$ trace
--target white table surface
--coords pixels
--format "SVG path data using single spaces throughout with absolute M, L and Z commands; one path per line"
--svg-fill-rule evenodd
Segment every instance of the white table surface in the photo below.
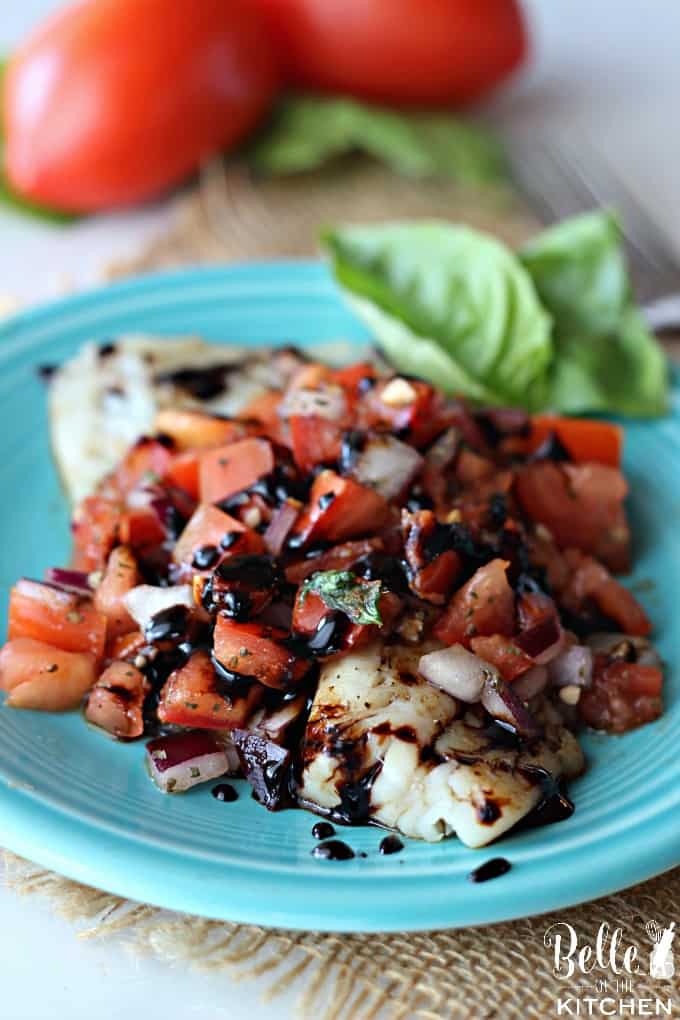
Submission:
M 676 0 L 660 0 L 623 4 L 618 0 L 572 0 L 569 4 L 530 0 L 526 4 L 534 27 L 535 57 L 532 69 L 497 105 L 503 116 L 517 120 L 585 129 L 603 145 L 674 242 L 680 223 L 680 143 L 677 109 L 680 98 L 680 7 Z M 120 944 L 77 941 L 72 926 L 54 917 L 48 905 L 36 897 L 20 899 L 0 885 L 0 1020 L 238 1020 L 257 1015 L 258 1020 L 285 1020 L 293 1015 L 293 993 L 267 1006 L 258 1001 L 264 981 L 234 984 L 226 974 L 197 975 L 184 966 L 173 967 L 130 955 Z M 0 294 L 14 294 L 26 302 L 43 298 L 63 288 L 65 277 L 80 287 L 96 280 L 103 261 L 134 251 L 142 240 L 161 230 L 168 217 L 168 208 L 161 206 L 145 211 L 90 220 L 68 229 L 52 227 L 0 210 Z M 7 52 L 42 14 L 60 5 L 56 0 L 0 0 L 0 53 Z

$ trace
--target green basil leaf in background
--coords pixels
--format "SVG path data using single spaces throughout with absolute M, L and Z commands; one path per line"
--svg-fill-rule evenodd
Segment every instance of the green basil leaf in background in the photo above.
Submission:
M 484 185 L 502 180 L 505 175 L 505 164 L 501 146 L 492 134 L 479 124 L 447 114 L 404 113 L 347 99 L 309 96 L 291 96 L 281 102 L 270 125 L 249 150 L 249 158 L 254 170 L 267 175 L 286 175 L 317 169 L 337 157 L 357 150 L 382 161 L 399 174 L 416 178 L 451 177 L 466 185 Z
M 489 236 L 452 223 L 415 221 L 364 227 L 347 227 L 326 233 L 322 240 L 330 255 L 333 270 L 350 303 L 371 330 L 397 370 L 421 376 L 448 391 L 482 401 L 520 405 L 532 411 L 548 409 L 567 413 L 608 412 L 641 417 L 663 414 L 667 405 L 667 364 L 663 352 L 646 327 L 632 297 L 616 218 L 607 212 L 596 212 L 564 222 L 540 234 L 516 255 Z
M 540 298 L 554 320 L 555 355 L 545 399 L 548 405 L 564 412 L 605 411 L 632 416 L 653 416 L 663 414 L 667 403 L 667 365 L 665 355 L 644 323 L 635 305 L 626 268 L 618 220 L 610 211 L 590 213 L 562 222 L 540 234 L 520 250 L 520 258 L 531 275 Z
M 379 609 L 379 602 L 382 591 L 382 584 L 381 580 L 369 581 L 360 581 L 351 571 L 331 570 L 314 574 L 303 583 L 300 593 L 302 602 L 311 591 L 317 594 L 329 609 L 338 610 L 345 613 L 354 624 L 375 624 L 382 627 L 382 620 Z
M 516 256 L 498 240 L 473 229 L 440 221 L 417 221 L 361 227 L 350 226 L 326 233 L 322 240 L 330 255 L 335 276 L 398 370 L 422 376 L 450 391 L 481 400 L 519 405 L 539 402 L 552 358 L 551 321 L 539 300 L 530 277 Z
M 6 178 L 3 167 L 4 126 L 0 118 L 0 202 L 18 212 L 26 214 L 54 223 L 69 223 L 79 218 L 78 216 L 50 209 L 21 197 L 14 192 Z M 1 97 L 4 73 L 7 64 L 7 60 L 0 60 L 0 95 Z

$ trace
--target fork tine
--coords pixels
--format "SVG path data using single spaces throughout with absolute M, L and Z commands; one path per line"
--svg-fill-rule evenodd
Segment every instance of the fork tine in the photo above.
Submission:
M 676 289 L 680 280 L 680 266 L 661 232 L 632 190 L 611 167 L 604 156 L 589 145 L 579 142 L 579 151 L 583 158 L 578 160 L 564 143 L 553 142 L 556 159 L 575 176 L 581 186 L 594 200 L 595 204 L 612 206 L 620 212 L 623 218 L 624 239 L 634 272 L 656 291 Z

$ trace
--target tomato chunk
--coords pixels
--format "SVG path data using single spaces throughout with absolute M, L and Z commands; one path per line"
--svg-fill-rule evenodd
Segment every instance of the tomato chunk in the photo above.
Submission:
M 144 730 L 143 710 L 144 700 L 150 688 L 150 684 L 141 672 L 131 664 L 123 661 L 114 661 L 103 672 L 89 693 L 85 710 L 85 716 L 88 721 L 120 739 L 133 739 L 142 735 Z
M 531 453 L 539 448 L 551 435 L 554 434 L 575 462 L 595 462 L 616 468 L 620 467 L 624 435 L 621 427 L 607 422 L 550 415 L 539 415 L 531 418 L 531 430 L 528 442 L 528 448 Z
M 261 553 L 265 548 L 262 537 L 239 520 L 210 504 L 200 504 L 180 535 L 173 553 L 174 562 L 192 565 L 197 550 L 207 547 L 215 547 L 222 555 L 226 553 L 232 554 Z
M 250 678 L 272 688 L 285 689 L 305 672 L 309 664 L 301 660 L 297 662 L 293 654 L 279 642 L 286 636 L 284 631 L 255 623 L 235 623 L 222 616 L 218 616 L 214 633 L 214 651 L 217 659 L 229 672 Z
M 317 465 L 336 461 L 340 456 L 342 443 L 343 427 L 337 423 L 315 415 L 293 415 L 289 421 L 291 448 L 296 465 L 305 473 L 309 472 Z
M 608 660 L 606 656 L 597 656 L 592 686 L 583 692 L 579 702 L 579 712 L 586 723 L 595 728 L 614 733 L 622 733 L 658 718 L 663 711 L 662 698 L 663 674 L 659 668 L 618 660 Z
M 515 623 L 515 596 L 505 576 L 509 563 L 500 559 L 494 559 L 478 569 L 472 577 L 455 594 L 444 614 L 435 627 L 434 635 L 446 644 L 460 643 L 468 647 L 472 638 L 479 635 L 486 636 L 496 635 L 509 636 L 513 634 Z
M 533 659 L 511 640 L 501 635 L 496 634 L 489 636 L 478 636 L 470 639 L 470 649 L 481 658 L 495 666 L 506 681 L 511 682 L 533 667 L 534 663 Z
M 117 537 L 122 508 L 122 504 L 116 500 L 98 496 L 85 498 L 76 508 L 72 522 L 73 549 L 72 564 L 75 569 L 89 572 L 103 569 Z
M 92 654 L 65 651 L 29 637 L 20 637 L 8 641 L 0 651 L 0 689 L 9 693 L 5 703 L 9 707 L 48 711 L 63 711 L 78 707 L 83 696 L 96 680 L 95 658 Z
M 142 481 L 155 481 L 162 477 L 166 472 L 173 457 L 172 445 L 150 437 L 142 437 L 128 452 L 115 472 L 114 478 L 121 492 L 127 494 Z
M 338 542 L 379 531 L 388 518 L 389 508 L 385 499 L 372 490 L 350 479 L 342 477 L 333 471 L 324 469 L 316 478 L 312 486 L 308 503 L 296 527 L 292 537 L 299 546 L 323 540 Z
M 327 655 L 319 655 L 322 660 L 366 644 L 379 634 L 386 635 L 401 609 L 401 599 L 393 592 L 383 592 L 379 598 L 378 608 L 382 621 L 382 628 L 375 624 L 357 624 L 348 619 L 344 628 L 340 628 L 337 637 L 337 646 L 333 644 L 333 650 Z M 294 608 L 292 626 L 294 632 L 308 638 L 316 634 L 323 620 L 340 615 L 335 611 L 331 610 L 316 592 L 308 592 L 303 598 L 298 590 Z
M 243 423 L 212 415 L 205 412 L 183 408 L 167 408 L 158 412 L 154 423 L 156 431 L 171 437 L 178 451 L 205 449 L 231 443 L 246 436 L 246 429 Z
M 107 618 L 94 607 L 92 600 L 64 591 L 50 585 L 22 578 L 13 588 L 10 595 L 8 636 L 10 640 L 17 638 L 32 638 L 69 652 L 89 652 L 97 659 L 103 657 L 107 630 Z
M 199 453 L 194 451 L 187 451 L 174 456 L 164 476 L 163 481 L 176 487 L 189 495 L 193 500 L 198 501 L 199 497 Z
M 560 598 L 563 605 L 577 616 L 588 611 L 589 603 L 593 603 L 604 616 L 615 622 L 623 632 L 635 636 L 647 636 L 651 630 L 651 623 L 645 612 L 632 593 L 610 575 L 607 569 L 591 557 L 582 556 L 577 550 L 567 550 L 565 557 L 573 571 L 566 587 L 561 593 Z
M 598 464 L 557 464 L 547 461 L 524 465 L 517 473 L 515 488 L 518 499 L 525 513 L 534 521 L 545 525 L 560 548 L 574 547 L 595 556 L 614 572 L 623 572 L 628 569 L 630 557 L 630 531 L 626 520 L 623 502 L 627 492 L 627 484 L 618 470 Z
M 124 512 L 121 516 L 119 528 L 119 536 L 121 541 L 135 549 L 140 550 L 150 546 L 159 545 L 167 538 L 166 530 L 158 515 L 152 507 L 139 507 Z
M 252 713 L 259 704 L 264 694 L 264 688 L 258 683 L 251 684 L 245 693 L 232 696 L 225 692 L 223 683 L 219 685 L 214 667 L 209 655 L 202 650 L 192 654 L 185 665 L 171 673 L 162 689 L 158 710 L 158 718 L 165 723 L 207 729 L 234 729 L 243 727 Z
M 248 488 L 261 478 L 271 473 L 275 466 L 274 453 L 271 445 L 267 440 L 260 438 L 247 438 L 206 452 L 201 455 L 199 463 L 199 481 L 201 502 L 215 503 Z
M 115 548 L 110 555 L 104 575 L 94 594 L 94 607 L 107 619 L 107 636 L 109 640 L 135 630 L 137 625 L 129 613 L 123 601 L 125 594 L 142 581 L 134 555 L 128 546 L 122 545 Z

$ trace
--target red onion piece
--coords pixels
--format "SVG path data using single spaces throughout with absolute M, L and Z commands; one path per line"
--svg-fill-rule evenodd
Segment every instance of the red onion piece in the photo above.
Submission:
M 450 647 L 423 655 L 419 661 L 418 670 L 428 682 L 456 698 L 467 703 L 474 703 L 480 700 L 485 685 L 490 678 L 495 678 L 499 675 L 494 667 L 460 645 L 456 644 Z
M 276 810 L 290 805 L 289 781 L 292 758 L 290 751 L 282 747 L 260 734 L 242 730 L 234 730 L 231 735 L 238 753 L 243 774 L 253 788 L 257 800 L 269 810 Z
M 497 677 L 489 679 L 485 684 L 481 697 L 482 705 L 491 716 L 500 723 L 508 725 L 519 735 L 525 739 L 533 739 L 539 736 L 541 732 L 540 728 L 526 707 L 524 703 L 509 684 Z
M 281 743 L 292 723 L 296 721 L 304 710 L 307 702 L 307 695 L 300 695 L 285 704 L 274 712 L 263 712 L 252 727 L 256 731 L 263 734 L 274 743 Z
M 89 575 L 84 572 L 54 567 L 48 568 L 45 572 L 45 582 L 66 592 L 78 595 L 87 596 L 92 596 L 93 590 L 89 582 Z
M 548 681 L 548 668 L 543 665 L 538 665 L 533 667 L 516 679 L 512 685 L 513 691 L 524 701 L 528 701 L 543 691 L 547 685 Z
M 286 499 L 275 511 L 263 536 L 264 543 L 271 554 L 276 556 L 280 555 L 286 540 L 292 529 L 299 515 L 299 508 Z
M 220 740 L 210 733 L 203 731 L 191 731 L 151 740 L 146 747 L 146 763 L 150 776 L 160 789 L 168 793 L 182 792 L 196 785 L 238 770 L 238 757 L 231 742 L 225 739 Z
M 185 584 L 162 588 L 150 585 L 140 585 L 132 589 L 125 595 L 123 600 L 126 607 L 142 631 L 146 629 L 153 617 L 161 611 L 180 605 L 185 606 L 190 609 L 195 608 L 191 585 Z
M 386 499 L 393 499 L 406 488 L 422 467 L 423 457 L 412 447 L 389 435 L 380 435 L 369 439 L 358 457 L 353 473 L 355 478 L 361 483 L 372 488 Z
M 593 651 L 589 647 L 577 644 L 570 647 L 551 662 L 549 668 L 549 676 L 552 684 L 559 687 L 573 685 L 581 687 L 588 687 L 592 684 L 593 662 Z
M 458 452 L 461 440 L 460 431 L 453 427 L 446 430 L 430 447 L 425 455 L 425 459 L 429 468 L 434 469 L 443 469 L 452 463 Z
M 535 624 L 523 631 L 514 638 L 514 642 L 528 655 L 542 665 L 560 651 L 562 637 L 562 631 L 556 615 L 550 614 L 541 619 Z

